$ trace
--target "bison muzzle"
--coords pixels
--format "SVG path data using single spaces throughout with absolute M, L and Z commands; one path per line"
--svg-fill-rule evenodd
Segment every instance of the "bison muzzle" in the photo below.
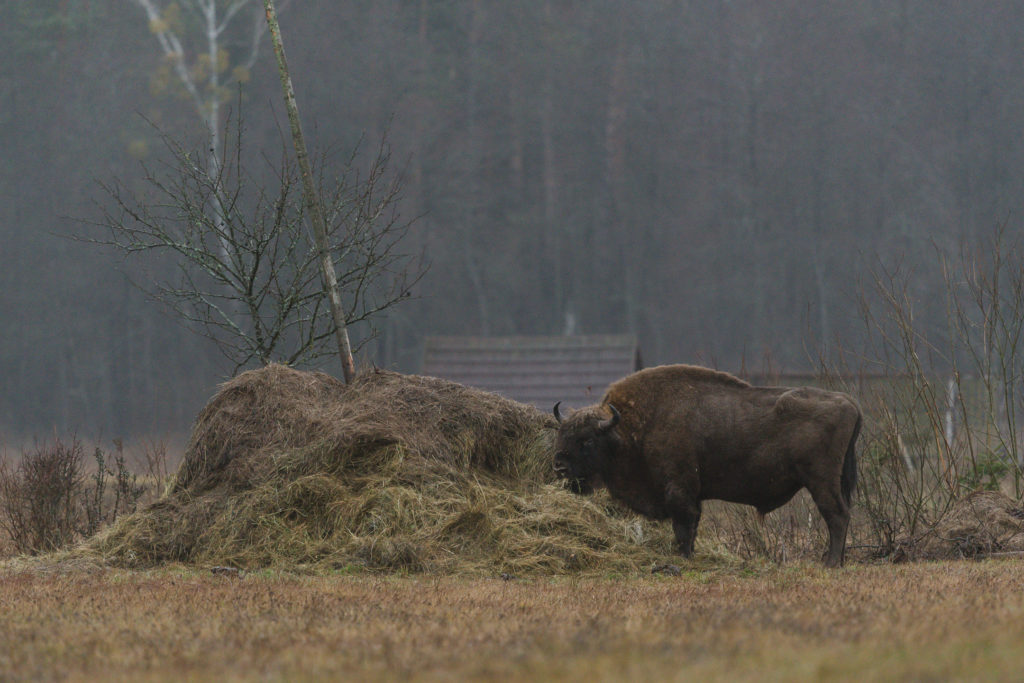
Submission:
M 555 470 L 574 493 L 587 494 L 600 487 L 638 513 L 654 519 L 671 519 L 680 553 L 691 557 L 703 500 L 716 499 L 750 505 L 765 514 L 785 504 L 803 487 L 809 491 L 828 528 L 829 542 L 823 560 L 827 567 L 843 564 L 852 495 L 856 484 L 855 442 L 861 426 L 861 413 L 855 401 L 846 394 L 813 388 L 756 387 L 729 374 L 695 366 L 671 365 L 642 370 L 612 384 L 600 404 L 576 411 L 563 419 L 556 404 L 553 412 L 560 425 L 556 441 Z

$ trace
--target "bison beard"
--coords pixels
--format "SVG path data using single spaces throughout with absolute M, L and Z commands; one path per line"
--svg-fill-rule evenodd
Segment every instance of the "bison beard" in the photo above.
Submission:
M 574 493 L 587 494 L 604 485 L 614 497 L 637 512 L 653 519 L 671 519 L 681 554 L 691 557 L 703 499 L 717 499 L 751 505 L 764 514 L 784 505 L 802 488 L 808 489 L 829 530 L 829 544 L 822 561 L 832 568 L 843 564 L 852 495 L 856 482 L 855 442 L 862 422 L 857 403 L 846 394 L 813 388 L 755 387 L 726 373 L 693 366 L 673 365 L 642 370 L 611 385 L 599 405 L 577 410 L 563 420 L 556 403 L 553 413 L 559 422 L 554 468 Z

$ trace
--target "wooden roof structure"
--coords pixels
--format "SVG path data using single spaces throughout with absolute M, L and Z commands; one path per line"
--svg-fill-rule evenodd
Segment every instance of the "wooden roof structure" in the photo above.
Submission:
M 546 412 L 559 400 L 564 407 L 576 408 L 597 403 L 609 384 L 641 368 L 642 364 L 637 338 L 632 335 L 573 335 L 567 336 L 459 337 L 428 337 L 425 341 L 422 373 L 493 392 L 520 402 L 531 404 Z

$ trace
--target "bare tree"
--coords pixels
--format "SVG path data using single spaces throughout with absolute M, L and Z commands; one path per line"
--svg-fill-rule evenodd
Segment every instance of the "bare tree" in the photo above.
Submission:
M 112 200 L 99 223 L 105 234 L 87 240 L 112 247 L 129 257 L 144 256 L 169 263 L 176 276 L 162 277 L 159 270 L 135 279 L 139 286 L 181 316 L 193 329 L 212 339 L 236 366 L 277 361 L 291 364 L 325 355 L 336 327 L 321 284 L 318 262 L 320 252 L 308 233 L 299 172 L 282 142 L 281 160 L 277 166 L 264 159 L 254 172 L 242 157 L 243 126 L 233 124 L 219 153 L 224 162 L 213 168 L 197 161 L 204 155 L 160 134 L 171 159 L 157 170 L 144 166 L 145 193 L 135 193 L 120 183 L 102 185 Z M 374 336 L 371 317 L 407 298 L 424 271 L 416 260 L 398 250 L 411 225 L 396 213 L 401 179 L 389 171 L 390 149 L 384 138 L 366 172 L 358 171 L 355 152 L 347 159 L 338 178 L 328 178 L 326 158 L 320 157 L 312 172 L 324 211 L 328 250 L 345 304 L 345 324 L 369 323 L 363 343 Z

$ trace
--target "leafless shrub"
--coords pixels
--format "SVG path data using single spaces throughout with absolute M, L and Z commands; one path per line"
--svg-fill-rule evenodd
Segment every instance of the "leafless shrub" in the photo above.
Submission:
M 94 452 L 96 469 L 92 476 L 92 486 L 83 488 L 82 495 L 84 501 L 85 519 L 84 536 L 91 536 L 104 525 L 111 522 L 122 514 L 134 512 L 146 488 L 139 480 L 138 475 L 132 472 L 127 465 L 122 440 L 114 439 L 115 450 L 112 458 L 101 449 L 97 447 Z M 112 478 L 112 490 L 107 491 L 107 482 Z
M 166 444 L 158 440 L 145 440 L 142 445 L 141 468 L 145 490 L 154 498 L 163 494 L 167 486 L 171 482 L 173 475 L 169 461 Z
M 23 453 L 18 465 L 13 465 L 5 458 L 0 461 L 0 525 L 7 533 L 18 552 L 27 553 L 47 552 L 64 546 L 74 538 L 79 518 L 79 497 L 83 482 L 83 447 L 74 436 L 68 443 L 57 438 Z
M 37 554 L 64 548 L 83 536 L 91 536 L 121 515 L 134 512 L 146 491 L 165 486 L 169 478 L 164 464 L 163 476 L 141 481 L 129 466 L 121 441 L 116 439 L 112 455 L 97 446 L 93 452 L 94 469 L 90 471 L 84 445 L 74 436 L 66 440 L 58 437 L 22 453 L 16 464 L 5 457 L 0 457 L 0 530 L 5 531 L 16 553 Z
M 960 499 L 975 490 L 1006 488 L 1018 500 L 1024 490 L 1024 463 L 1018 419 L 1022 404 L 1021 383 L 1024 376 L 1024 256 L 1019 239 L 1010 237 L 1005 225 L 998 226 L 986 240 L 974 245 L 963 244 L 953 258 L 935 249 L 944 274 L 944 291 L 938 293 L 946 307 L 945 327 L 925 329 L 915 311 L 922 303 L 913 288 L 913 273 L 900 264 L 876 269 L 860 299 L 860 314 L 868 333 L 868 347 L 858 354 L 847 352 L 826 371 L 833 379 L 844 378 L 845 389 L 860 397 L 866 418 L 861 441 L 859 500 L 880 553 L 891 553 L 899 538 L 919 536 L 935 526 Z

